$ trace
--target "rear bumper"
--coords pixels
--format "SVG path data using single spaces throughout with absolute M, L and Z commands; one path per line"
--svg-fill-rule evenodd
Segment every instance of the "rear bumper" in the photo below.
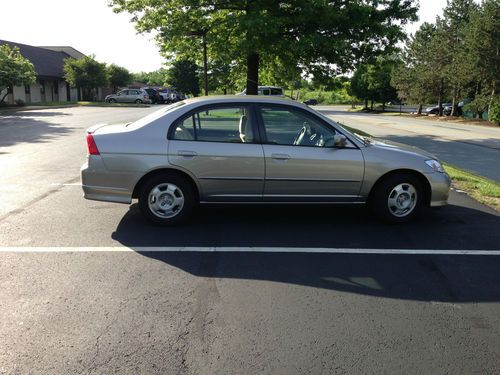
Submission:
M 447 204 L 451 183 L 451 179 L 447 173 L 434 173 L 426 175 L 431 185 L 431 193 L 430 206 L 433 207 L 443 206 Z
M 92 162 L 92 169 L 87 161 L 80 169 L 82 187 L 85 199 L 100 201 L 123 203 L 130 204 L 132 200 L 132 194 L 129 189 L 113 186 L 109 186 L 110 177 L 110 173 L 105 168 L 99 156 L 96 157 L 90 156 L 94 158 Z

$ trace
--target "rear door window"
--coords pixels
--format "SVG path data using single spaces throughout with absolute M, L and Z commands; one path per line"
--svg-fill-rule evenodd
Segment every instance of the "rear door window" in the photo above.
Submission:
M 191 140 L 209 142 L 254 143 L 254 127 L 252 123 L 249 108 L 245 106 L 229 106 L 227 107 L 208 108 L 193 113 L 179 121 L 176 126 L 172 139 L 179 140 Z

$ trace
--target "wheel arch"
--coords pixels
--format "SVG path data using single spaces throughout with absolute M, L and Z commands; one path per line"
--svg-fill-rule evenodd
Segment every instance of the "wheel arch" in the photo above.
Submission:
M 429 206 L 430 204 L 432 192 L 430 183 L 423 173 L 415 170 L 409 169 L 395 169 L 397 170 L 392 170 L 379 177 L 372 187 L 368 196 L 368 202 L 371 202 L 374 193 L 383 180 L 396 175 L 411 175 L 417 178 L 420 183 L 423 190 L 423 201 L 425 206 Z
M 192 186 L 194 191 L 196 195 L 196 200 L 199 201 L 200 199 L 200 191 L 199 187 L 192 176 L 185 172 L 178 169 L 172 168 L 160 168 L 152 170 L 147 173 L 139 179 L 135 185 L 132 195 L 132 198 L 138 198 L 140 190 L 144 183 L 151 178 L 156 176 L 165 174 L 176 175 L 186 179 Z

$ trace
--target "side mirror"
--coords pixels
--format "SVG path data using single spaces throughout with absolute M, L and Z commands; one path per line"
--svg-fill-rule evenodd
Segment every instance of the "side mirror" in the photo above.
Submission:
M 344 148 L 347 144 L 347 139 L 344 135 L 338 134 L 334 136 L 334 147 Z

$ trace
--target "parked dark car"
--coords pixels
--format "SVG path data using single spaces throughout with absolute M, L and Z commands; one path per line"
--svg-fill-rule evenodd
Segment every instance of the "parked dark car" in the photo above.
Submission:
M 447 106 L 443 108 L 443 115 L 448 116 L 450 116 L 452 111 L 452 105 L 447 105 Z M 464 102 L 462 101 L 463 102 L 459 102 L 457 106 L 457 115 L 461 116 L 463 114 L 463 110 Z
M 164 102 L 163 98 L 158 91 L 158 90 L 151 88 L 143 88 L 148 94 L 153 104 L 161 104 Z
M 303 102 L 303 103 L 310 106 L 317 105 L 318 103 L 319 102 L 315 99 L 309 99 Z
M 436 106 L 427 107 L 424 112 L 427 114 L 438 114 L 439 112 L 439 107 L 438 105 L 434 105 Z M 442 104 L 443 112 L 445 108 L 450 106 L 453 104 L 449 103 L 444 103 Z

